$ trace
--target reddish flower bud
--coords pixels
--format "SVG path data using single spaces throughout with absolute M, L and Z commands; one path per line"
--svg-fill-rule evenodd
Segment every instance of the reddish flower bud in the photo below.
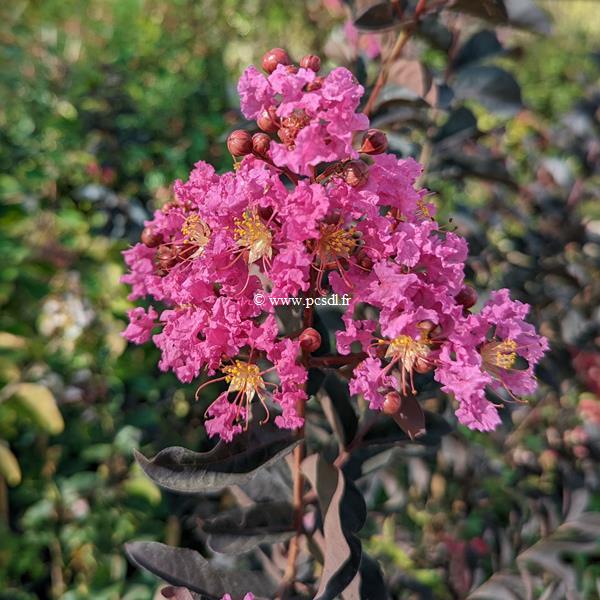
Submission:
M 350 160 L 344 167 L 342 175 L 343 178 L 350 186 L 355 187 L 362 185 L 367 181 L 369 169 L 367 165 L 362 160 Z
M 289 147 L 293 147 L 294 145 L 297 132 L 296 130 L 289 127 L 283 127 L 278 130 L 278 136 L 283 144 Z
M 433 368 L 433 364 L 422 357 L 418 356 L 415 360 L 414 365 L 414 370 L 418 373 L 422 374 L 430 372 Z
M 476 290 L 472 286 L 465 284 L 456 296 L 457 303 L 462 305 L 466 309 L 470 308 L 476 304 L 478 297 Z
M 229 136 L 227 140 L 227 147 L 232 156 L 237 157 L 245 156 L 251 153 L 253 148 L 252 137 L 249 132 L 242 130 L 234 130 Z
M 262 59 L 262 66 L 265 71 L 270 74 L 276 69 L 279 64 L 287 65 L 291 65 L 291 60 L 289 56 L 285 50 L 280 48 L 273 48 L 264 55 Z
M 316 77 L 314 80 L 306 85 L 306 91 L 311 92 L 311 91 L 315 91 L 321 88 L 325 79 L 322 77 Z
M 264 110 L 259 116 L 257 120 L 257 124 L 259 128 L 268 133 L 274 133 L 278 130 L 279 126 L 279 120 L 277 116 L 275 111 L 275 107 L 271 107 L 267 110 Z
M 376 129 L 370 129 L 364 134 L 360 151 L 360 152 L 373 155 L 384 153 L 388 147 L 388 141 L 384 132 Z
M 271 141 L 271 138 L 265 133 L 257 133 L 252 136 L 252 146 L 254 154 L 258 156 L 263 158 L 267 156 Z
M 321 336 L 317 330 L 311 327 L 308 327 L 300 334 L 299 339 L 300 345 L 303 350 L 307 352 L 314 352 L 320 347 L 321 343 Z
M 163 239 L 162 234 L 156 232 L 149 227 L 147 227 L 142 231 L 141 238 L 142 243 L 148 247 L 153 248 L 158 246 L 162 243 Z
M 393 391 L 386 394 L 385 399 L 383 405 L 383 412 L 389 415 L 396 414 L 401 409 L 402 399 L 399 393 L 395 391 Z
M 360 267 L 365 270 L 370 271 L 372 268 L 374 263 L 373 261 L 364 250 L 365 249 L 360 249 L 357 255 L 357 261 Z
M 319 71 L 321 67 L 321 61 L 319 57 L 315 55 L 307 55 L 302 58 L 300 62 L 300 66 L 304 68 L 309 69 L 315 72 Z
M 158 249 L 155 256 L 156 263 L 159 268 L 166 271 L 172 267 L 177 263 L 177 252 L 173 247 L 165 245 L 161 245 Z

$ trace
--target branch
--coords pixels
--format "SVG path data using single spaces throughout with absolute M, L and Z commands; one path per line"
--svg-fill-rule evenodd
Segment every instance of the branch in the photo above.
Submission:
M 363 111 L 365 115 L 369 116 L 382 89 L 386 83 L 388 78 L 390 69 L 393 63 L 400 55 L 404 47 L 416 29 L 421 15 L 425 10 L 426 0 L 419 0 L 415 10 L 415 17 L 413 22 L 401 31 L 390 54 L 382 65 L 377 79 Z

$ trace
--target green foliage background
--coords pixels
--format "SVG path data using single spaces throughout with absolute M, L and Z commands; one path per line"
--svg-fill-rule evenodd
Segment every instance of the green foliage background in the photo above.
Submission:
M 151 598 L 157 586 L 152 578 L 128 567 L 121 548 L 130 538 L 176 542 L 190 534 L 179 517 L 184 508 L 162 493 L 132 465 L 131 450 L 140 446 L 149 454 L 168 445 L 202 448 L 201 408 L 190 403 L 193 393 L 156 369 L 157 353 L 150 348 L 127 347 L 120 335 L 129 303 L 119 278 L 123 271 L 120 253 L 138 235 L 143 218 L 169 198 L 169 185 L 175 178 L 185 177 L 194 162 L 204 158 L 223 170 L 231 165 L 223 143 L 227 130 L 239 120 L 235 108 L 235 81 L 243 66 L 257 61 L 267 47 L 286 45 L 294 56 L 321 49 L 336 19 L 317 2 L 152 0 L 46 0 L 42 2 L 9 0 L 0 10 L 0 245 L 3 261 L 0 270 L 0 518 L 0 597 L 9 600 L 44 598 L 112 600 Z M 484 436 L 460 432 L 461 439 L 490 453 L 499 467 L 480 484 L 489 490 L 492 502 L 467 513 L 444 465 L 433 465 L 428 494 L 416 487 L 405 468 L 396 474 L 409 488 L 408 508 L 398 525 L 413 532 L 417 551 L 410 554 L 397 538 L 397 519 L 387 516 L 380 531 L 373 530 L 368 548 L 392 570 L 401 569 L 436 590 L 436 598 L 451 597 L 447 562 L 425 550 L 440 527 L 468 540 L 477 536 L 491 510 L 499 523 L 509 520 L 504 499 L 510 487 L 529 486 L 549 496 L 556 492 L 552 461 L 543 432 L 564 419 L 564 412 L 551 406 L 540 421 L 522 431 L 523 447 L 541 465 L 537 477 L 515 480 L 511 464 Z M 582 96 L 599 72 L 588 50 L 598 43 L 599 22 L 588 19 L 587 2 L 573 2 L 571 12 L 557 6 L 558 30 L 548 39 L 522 34 L 523 57 L 502 59 L 521 84 L 524 98 L 544 128 L 553 124 Z M 443 195 L 442 214 L 473 213 L 487 205 L 493 190 L 474 180 L 461 186 L 431 177 L 430 185 Z M 499 144 L 510 150 L 515 170 L 524 182 L 532 177 L 526 143 L 531 127 L 516 119 L 504 124 Z M 516 218 L 508 218 L 490 235 L 489 244 L 500 248 L 498 263 L 477 282 L 484 286 L 503 281 L 506 241 L 525 233 Z M 566 389 L 562 407 L 571 406 L 569 431 L 577 427 L 578 388 Z M 483 110 L 477 112 L 481 131 L 489 131 L 499 124 Z M 596 203 L 583 204 L 582 219 L 600 219 Z M 390 488 L 379 501 L 394 503 Z

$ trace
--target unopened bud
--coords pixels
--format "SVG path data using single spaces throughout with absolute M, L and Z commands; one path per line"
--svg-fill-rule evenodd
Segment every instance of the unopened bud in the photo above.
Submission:
M 344 167 L 342 176 L 348 185 L 355 187 L 362 185 L 367 181 L 369 170 L 367 165 L 362 160 L 350 160 Z
M 257 120 L 257 124 L 259 128 L 268 133 L 274 133 L 278 130 L 279 126 L 279 120 L 277 116 L 275 111 L 275 107 L 271 107 L 267 110 L 262 111 Z
M 266 133 L 257 133 L 252 136 L 252 147 L 254 154 L 258 156 L 263 158 L 267 156 L 269 150 L 271 139 Z
M 367 253 L 362 248 L 357 255 L 357 261 L 359 266 L 363 269 L 369 271 L 373 268 L 374 263 L 371 257 L 369 257 Z
M 414 369 L 417 373 L 424 374 L 430 372 L 433 368 L 433 364 L 424 358 L 419 356 L 415 360 L 414 365 Z
M 249 132 L 242 130 L 234 130 L 229 136 L 227 140 L 227 147 L 232 156 L 237 157 L 245 156 L 251 153 L 253 148 L 252 137 Z
M 312 81 L 307 84 L 305 89 L 309 92 L 319 90 L 322 86 L 324 81 L 324 77 L 317 77 Z
M 308 327 L 300 334 L 299 339 L 300 345 L 303 350 L 307 352 L 314 352 L 320 347 L 321 343 L 321 336 L 317 330 L 311 327 Z
M 163 270 L 167 270 L 175 265 L 177 261 L 177 252 L 170 246 L 164 245 L 160 245 L 156 253 L 155 259 L 157 264 L 159 268 Z
M 305 55 L 300 62 L 300 66 L 304 68 L 309 69 L 315 72 L 319 71 L 321 67 L 321 61 L 319 57 L 315 55 Z
M 285 50 L 280 48 L 273 48 L 264 55 L 262 59 L 262 66 L 265 71 L 270 74 L 276 69 L 279 64 L 290 65 L 291 61 L 289 56 Z
M 387 137 L 384 132 L 376 129 L 370 129 L 364 134 L 360 151 L 360 152 L 373 155 L 384 153 L 388 147 L 388 142 Z
M 163 236 L 149 227 L 147 227 L 142 231 L 141 238 L 142 243 L 148 247 L 153 248 L 159 246 L 163 240 Z
M 399 393 L 395 391 L 393 391 L 386 394 L 383 405 L 383 412 L 389 415 L 392 415 L 398 413 L 401 407 L 402 399 Z
M 462 305 L 466 309 L 470 308 L 476 304 L 478 297 L 476 290 L 472 286 L 465 284 L 456 296 L 457 303 Z

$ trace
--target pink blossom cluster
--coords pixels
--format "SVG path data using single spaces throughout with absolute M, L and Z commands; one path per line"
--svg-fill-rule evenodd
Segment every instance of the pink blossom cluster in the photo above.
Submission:
M 425 189 L 414 189 L 422 168 L 413 159 L 401 160 L 388 152 L 384 134 L 370 129 L 367 117 L 357 111 L 364 91 L 347 69 L 337 69 L 320 78 L 318 57 L 307 56 L 297 68 L 283 51 L 272 51 L 264 64 L 267 76 L 250 66 L 238 84 L 243 115 L 256 120 L 263 133 L 234 132 L 227 145 L 237 159 L 234 170 L 219 176 L 209 164 L 198 162 L 187 181 L 174 184 L 174 199 L 147 221 L 141 242 L 124 253 L 129 272 L 122 280 L 131 286 L 130 300 L 150 297 L 152 305 L 131 309 L 125 337 L 136 344 L 151 340 L 161 350 L 160 369 L 173 371 L 182 382 L 191 382 L 205 374 L 209 383 L 222 381 L 227 388 L 206 410 L 207 433 L 229 441 L 249 423 L 251 403 L 261 402 L 267 420 L 273 411 L 277 427 L 291 429 L 301 428 L 310 351 L 301 345 L 302 335 L 283 336 L 270 302 L 258 305 L 252 300 L 257 292 L 275 297 L 337 293 L 353 298 L 343 318 L 345 330 L 337 332 L 337 349 L 341 355 L 352 353 L 360 358 L 350 382 L 351 393 L 364 396 L 373 410 L 383 410 L 388 393 L 415 394 L 415 375 L 429 372 L 458 402 L 458 421 L 473 429 L 492 430 L 501 422 L 496 405 L 485 392 L 495 392 L 498 398 L 532 393 L 536 385 L 533 370 L 548 345 L 525 320 L 528 307 L 511 299 L 505 289 L 492 294 L 479 313 L 471 312 L 477 296 L 463 280 L 467 248 L 465 239 L 440 227 Z

